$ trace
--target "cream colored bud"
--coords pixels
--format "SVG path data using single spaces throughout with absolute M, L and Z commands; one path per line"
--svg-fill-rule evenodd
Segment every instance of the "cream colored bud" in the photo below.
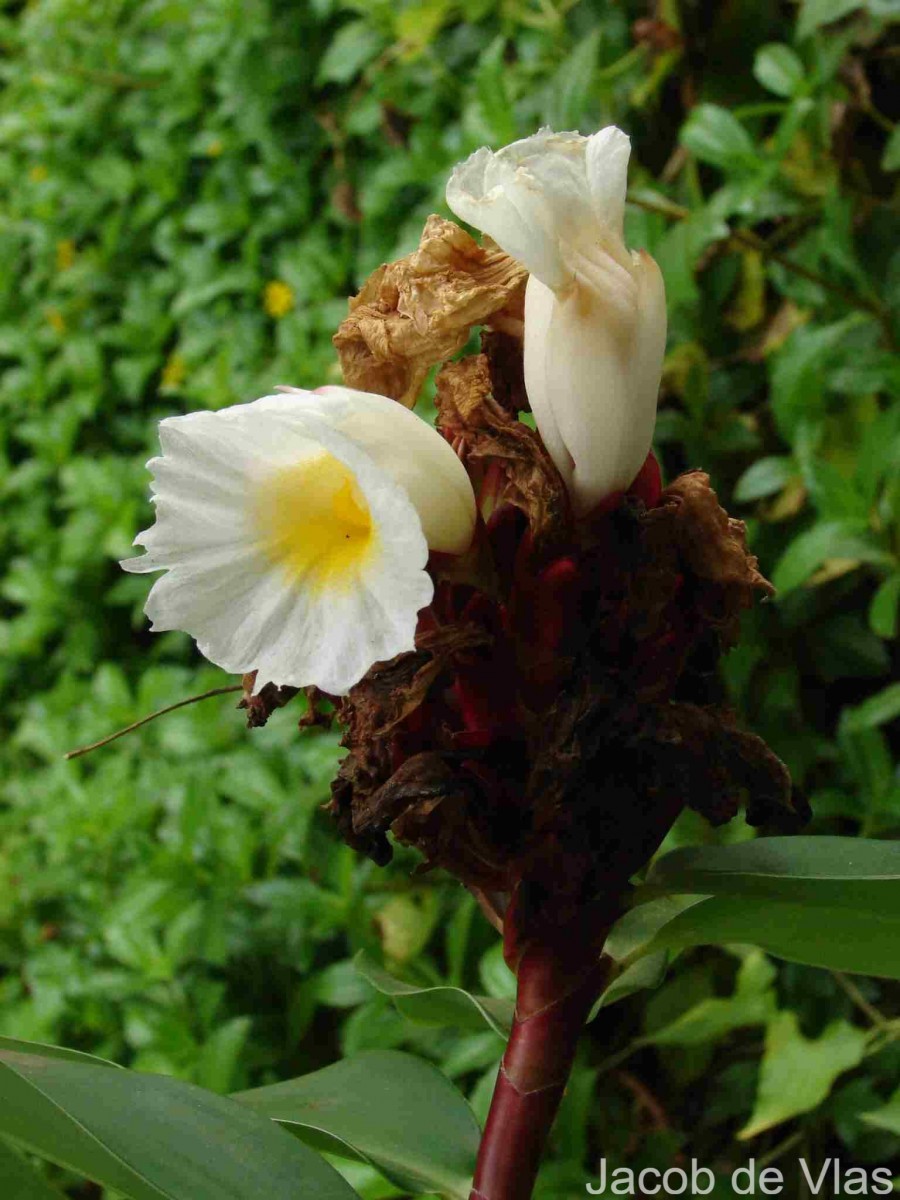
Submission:
M 585 513 L 610 494 L 628 487 L 638 473 L 651 446 L 666 333 L 665 291 L 661 273 L 649 254 L 628 252 L 622 236 L 630 141 L 622 131 L 610 126 L 589 137 L 546 130 L 497 152 L 481 149 L 453 172 L 446 195 L 452 211 L 489 235 L 530 270 L 525 309 L 525 381 L 529 400 L 544 442 L 569 487 L 576 511 Z

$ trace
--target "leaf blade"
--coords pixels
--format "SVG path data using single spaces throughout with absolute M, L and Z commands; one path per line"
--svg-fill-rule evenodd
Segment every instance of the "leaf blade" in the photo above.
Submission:
M 304 1129 L 319 1131 L 337 1139 L 405 1190 L 432 1191 L 467 1200 L 480 1134 L 477 1122 L 464 1098 L 434 1066 L 416 1057 L 393 1050 L 377 1050 L 345 1060 L 298 1079 L 237 1094 L 235 1098 L 304 1136 Z
M 174 1079 L 0 1050 L 0 1133 L 37 1154 L 138 1200 L 182 1200 L 271 1200 L 295 1198 L 298 1179 L 305 1179 L 309 1194 L 320 1200 L 349 1200 L 356 1195 L 329 1165 L 270 1123 L 232 1101 Z

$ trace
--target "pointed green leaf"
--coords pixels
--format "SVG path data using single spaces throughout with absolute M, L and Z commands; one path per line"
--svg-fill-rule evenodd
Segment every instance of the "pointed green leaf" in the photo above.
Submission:
M 681 131 L 680 138 L 684 146 L 702 161 L 709 163 L 727 172 L 738 172 L 758 169 L 760 162 L 759 153 L 748 132 L 732 113 L 723 107 L 707 103 L 695 106 Z
M 900 842 L 856 838 L 799 836 L 763 838 L 731 846 L 705 846 L 680 848 L 656 861 L 647 876 L 647 886 L 669 892 L 737 896 L 855 909 L 864 914 L 871 912 L 900 918 Z
M 653 939 L 636 952 L 646 954 L 664 950 L 677 951 L 699 945 L 745 944 L 757 946 L 778 957 L 794 962 L 852 973 L 900 979 L 900 916 L 837 907 L 785 902 L 753 897 L 723 895 L 703 898 L 664 925 Z
M 619 973 L 606 988 L 596 1002 L 588 1020 L 593 1020 L 601 1009 L 605 1008 L 642 990 L 652 990 L 659 987 L 665 977 L 668 965 L 668 954 L 664 951 L 635 960 Z
M 769 1022 L 755 1107 L 749 1122 L 738 1135 L 742 1140 L 749 1139 L 797 1115 L 811 1111 L 826 1099 L 835 1080 L 844 1072 L 859 1064 L 865 1052 L 868 1038 L 864 1031 L 842 1020 L 831 1023 L 817 1039 L 808 1039 L 801 1033 L 796 1013 L 783 1010 Z
M 622 916 L 613 926 L 604 945 L 604 952 L 618 963 L 635 960 L 647 952 L 649 947 L 656 941 L 665 927 L 690 908 L 707 900 L 708 896 L 701 894 L 686 896 L 666 896 L 638 904 Z
M 833 520 L 818 523 L 792 541 L 774 568 L 772 581 L 779 594 L 783 595 L 805 583 L 812 574 L 828 560 L 842 559 L 883 566 L 894 565 L 894 556 L 884 548 L 859 520 Z
M 867 1124 L 875 1128 L 885 1130 L 900 1137 L 900 1089 L 898 1089 L 883 1107 L 860 1115 L 860 1119 Z
M 761 47 L 756 54 L 754 62 L 753 73 L 760 84 L 768 90 L 781 97 L 789 98 L 795 95 L 803 85 L 805 77 L 804 65 L 796 53 L 790 46 L 783 43 L 771 43 Z
M 138 1200 L 295 1200 L 299 1193 L 316 1200 L 349 1200 L 356 1195 L 329 1165 L 270 1122 L 237 1103 L 172 1078 L 144 1074 L 0 1049 L 0 1134 L 35 1153 Z
M 872 600 L 869 610 L 869 626 L 881 638 L 890 639 L 897 637 L 900 620 L 900 573 L 895 573 L 887 578 L 879 587 Z
M 381 993 L 390 996 L 399 1011 L 409 1019 L 423 1024 L 450 1025 L 465 1029 L 482 1029 L 485 1023 L 502 1036 L 508 1036 L 514 1016 L 514 1003 L 506 999 L 476 995 L 457 987 L 442 985 L 424 987 L 410 984 L 394 977 L 363 951 L 355 959 L 360 973 Z
M 47 1058 L 60 1059 L 92 1065 L 123 1069 L 117 1064 L 105 1059 L 79 1051 L 63 1047 L 37 1042 L 0 1036 L 0 1051 L 5 1050 Z
M 746 503 L 770 496 L 780 491 L 799 474 L 797 466 L 792 458 L 784 456 L 770 456 L 756 461 L 747 469 L 738 481 L 734 490 L 734 500 L 741 503 Z
M 282 1124 L 315 1146 L 370 1163 L 405 1191 L 432 1192 L 467 1200 L 479 1142 L 479 1127 L 466 1100 L 434 1066 L 409 1054 L 381 1049 L 349 1059 L 294 1080 L 237 1094 L 236 1099 Z
M 848 732 L 858 732 L 862 730 L 873 729 L 892 722 L 900 718 L 900 682 L 888 686 L 870 697 L 859 705 L 845 709 L 842 715 L 842 725 Z

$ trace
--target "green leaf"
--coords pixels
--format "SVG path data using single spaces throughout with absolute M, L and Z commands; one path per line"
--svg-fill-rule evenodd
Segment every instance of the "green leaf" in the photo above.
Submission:
M 60 1059 L 93 1065 L 123 1069 L 118 1064 L 80 1051 L 38 1042 L 0 1036 L 0 1052 L 4 1050 L 41 1057 Z
M 361 71 L 363 67 L 376 58 L 385 44 L 383 37 L 368 21 L 360 19 L 343 26 L 332 39 L 320 61 L 316 77 L 317 84 L 336 83 L 346 83 Z
M 900 1089 L 898 1089 L 883 1107 L 861 1114 L 860 1119 L 867 1124 L 875 1128 L 885 1130 L 900 1137 Z
M 219 1026 L 205 1042 L 199 1055 L 193 1081 L 208 1090 L 223 1093 L 243 1080 L 235 1078 L 239 1061 L 249 1035 L 252 1023 L 248 1017 L 234 1017 Z
M 889 137 L 885 147 L 881 164 L 884 171 L 895 171 L 900 169 L 900 124 L 895 126 Z
M 753 71 L 756 78 L 761 85 L 778 96 L 788 98 L 797 94 L 804 84 L 805 74 L 803 63 L 791 47 L 783 43 L 769 43 L 758 50 L 755 57 Z
M 405 1191 L 438 1193 L 467 1200 L 480 1136 L 477 1122 L 466 1100 L 434 1066 L 420 1059 L 397 1051 L 379 1049 L 290 1081 L 238 1094 L 235 1098 L 329 1152 L 354 1156 L 371 1164 Z
M 748 132 L 727 109 L 711 104 L 700 104 L 692 110 L 691 114 L 681 131 L 680 139 L 684 146 L 704 162 L 710 163 L 728 173 L 755 170 L 760 164 L 759 154 Z
M 653 939 L 635 952 L 645 954 L 666 950 L 676 952 L 693 946 L 739 944 L 755 945 L 773 955 L 788 961 L 840 971 L 900 980 L 900 917 L 839 906 L 787 902 L 742 896 L 721 895 L 701 898 L 693 897 L 691 906 L 664 925 Z
M 826 1099 L 835 1080 L 843 1073 L 861 1063 L 867 1044 L 867 1033 L 843 1020 L 833 1021 L 817 1039 L 805 1039 L 799 1028 L 797 1015 L 789 1010 L 778 1014 L 769 1022 L 755 1106 L 750 1120 L 737 1136 L 743 1140 L 749 1139 L 797 1115 L 811 1111 Z
M 745 503 L 757 500 L 774 494 L 780 491 L 793 479 L 798 476 L 798 469 L 792 458 L 780 456 L 772 456 L 758 460 L 749 467 L 737 482 L 733 493 L 735 501 Z
M 391 997 L 398 1010 L 409 1019 L 422 1024 L 455 1026 L 462 1029 L 482 1029 L 485 1023 L 502 1036 L 507 1037 L 512 1026 L 515 1007 L 513 1002 L 506 999 L 475 995 L 457 987 L 443 985 L 422 987 L 404 982 L 391 975 L 363 951 L 355 959 L 359 972 L 379 991 Z
M 550 86 L 550 125 L 557 129 L 575 129 L 584 120 L 594 82 L 594 75 L 603 30 L 599 26 L 586 37 L 580 40 L 573 52 L 563 62 Z
M 137 1200 L 187 1200 L 277 1200 L 295 1200 L 300 1183 L 305 1194 L 320 1200 L 349 1200 L 355 1194 L 329 1165 L 264 1119 L 235 1102 L 174 1079 L 5 1050 L 0 1052 L 0 1133 L 37 1154 Z
M 3 1200 L 62 1200 L 62 1194 L 48 1184 L 21 1155 L 0 1138 L 0 1180 L 3 1186 L 2 1190 Z
M 502 144 L 514 138 L 516 127 L 515 113 L 510 93 L 510 82 L 505 57 L 507 42 L 505 37 L 499 36 L 489 44 L 480 57 L 474 77 L 478 106 L 486 139 Z
M 800 904 L 844 907 L 864 914 L 870 911 L 900 919 L 900 842 L 832 836 L 764 837 L 737 845 L 687 847 L 675 850 L 656 861 L 647 876 L 647 887 L 672 892 L 768 899 Z
M 751 950 L 746 955 L 738 973 L 735 990 L 731 997 L 709 997 L 696 1004 L 671 1022 L 642 1039 L 646 1044 L 670 1046 L 695 1046 L 714 1041 L 737 1029 L 766 1024 L 776 1011 L 777 1003 L 773 985 L 776 973 L 773 966 L 761 951 Z
M 856 706 L 844 709 L 842 716 L 842 724 L 850 732 L 876 728 L 900 718 L 900 682 L 887 687 L 871 696 L 867 700 Z
M 894 639 L 897 635 L 900 622 L 900 572 L 890 576 L 880 585 L 871 602 L 868 615 L 870 628 L 879 636 L 886 639 Z
M 637 959 L 622 970 L 605 989 L 595 1004 L 589 1019 L 593 1020 L 599 1011 L 642 990 L 653 990 L 660 986 L 666 975 L 669 955 L 664 951 Z
M 792 445 L 796 445 L 800 429 L 826 414 L 826 390 L 831 377 L 837 368 L 869 356 L 860 354 L 857 342 L 877 336 L 871 319 L 859 312 L 854 312 L 839 320 L 823 326 L 816 323 L 798 326 L 772 357 L 771 375 L 771 409 L 780 433 Z
M 619 963 L 634 960 L 648 952 L 647 948 L 657 939 L 663 929 L 688 909 L 709 899 L 706 895 L 680 896 L 668 896 L 638 904 L 622 916 L 613 926 L 604 945 L 604 952 Z
M 517 984 L 516 977 L 507 964 L 503 952 L 503 944 L 501 940 L 497 940 L 482 956 L 479 963 L 479 976 L 482 984 L 489 996 L 514 1000 Z
M 838 520 L 858 521 L 863 528 L 867 521 L 869 506 L 864 495 L 857 487 L 854 480 L 846 478 L 834 464 L 806 452 L 806 448 L 798 454 L 803 478 L 819 516 L 823 521 Z
M 800 586 L 829 559 L 846 559 L 876 565 L 889 565 L 894 563 L 894 556 L 882 546 L 860 521 L 839 520 L 819 523 L 793 540 L 780 558 L 772 573 L 772 583 L 782 595 Z
M 802 40 L 809 36 L 819 28 L 838 20 L 861 7 L 863 0 L 804 0 L 797 22 L 797 38 Z

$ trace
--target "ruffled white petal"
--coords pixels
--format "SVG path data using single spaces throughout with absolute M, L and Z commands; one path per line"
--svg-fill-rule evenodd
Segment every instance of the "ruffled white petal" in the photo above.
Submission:
M 135 539 L 148 553 L 121 565 L 131 572 L 166 570 L 152 588 L 146 607 L 155 630 L 180 629 L 192 634 L 204 655 L 230 673 L 257 671 L 256 690 L 268 683 L 301 687 L 314 684 L 330 694 L 344 694 L 375 663 L 413 648 L 418 611 L 430 602 L 434 588 L 426 569 L 428 545 L 418 513 L 405 488 L 360 443 L 337 426 L 348 424 L 354 397 L 303 394 L 268 397 L 249 405 L 167 419 L 160 426 L 163 455 L 151 461 L 157 522 Z M 277 560 L 261 531 L 259 497 L 275 495 L 277 505 L 280 472 L 302 470 L 329 455 L 347 472 L 372 529 L 366 552 L 341 562 L 341 571 L 321 572 L 313 560 L 306 566 Z M 406 424 L 419 418 L 385 398 L 372 398 L 361 406 L 370 420 L 378 409 L 387 423 L 395 410 Z M 451 486 L 449 507 L 467 507 L 458 479 Z M 419 422 L 449 453 L 451 462 L 463 469 L 436 431 Z M 434 491 L 441 491 L 444 475 L 433 475 Z M 444 458 L 443 472 L 452 480 L 453 471 Z M 416 433 L 406 440 L 416 454 Z
M 571 284 L 574 270 L 569 251 L 603 245 L 607 255 L 627 267 L 627 256 L 622 239 L 625 193 L 630 142 L 626 135 L 613 126 L 588 137 L 573 132 L 556 133 L 546 128 L 495 153 L 483 147 L 453 171 L 447 187 L 447 204 L 456 215 L 492 237 L 506 252 L 524 264 L 532 275 L 557 292 Z
M 371 459 L 403 487 L 418 512 L 430 549 L 453 554 L 462 554 L 471 544 L 476 516 L 476 501 L 469 476 L 451 446 L 428 424 L 408 409 L 383 396 L 338 386 L 317 389 L 318 404 L 325 407 L 335 428 L 348 436 L 368 453 Z

